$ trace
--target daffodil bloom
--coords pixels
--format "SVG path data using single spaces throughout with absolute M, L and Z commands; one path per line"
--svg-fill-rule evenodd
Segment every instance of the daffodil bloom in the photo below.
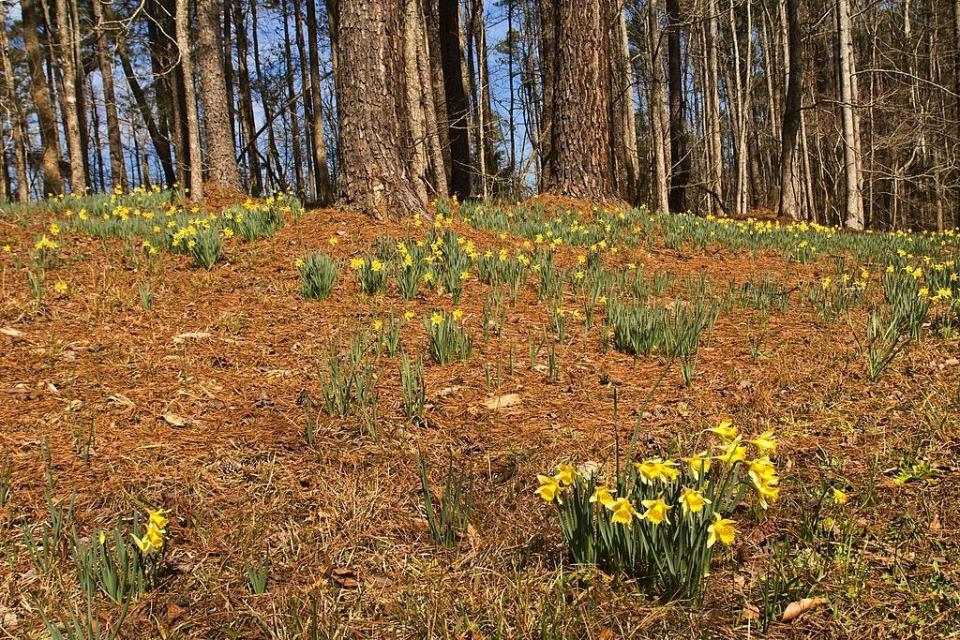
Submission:
M 682 459 L 688 466 L 694 478 L 699 479 L 701 475 L 709 472 L 711 465 L 711 461 L 706 451 L 703 451 L 687 458 Z
M 304 265 L 304 260 L 299 258 L 295 260 L 294 264 L 296 268 L 302 268 Z
M 383 321 L 379 319 L 376 319 L 372 324 L 373 329 L 376 333 L 377 332 L 381 331 L 383 327 Z
M 158 509 L 150 512 L 148 522 L 161 530 L 165 530 L 168 523 L 167 514 L 169 512 L 162 509 Z
M 767 455 L 749 462 L 749 467 L 748 474 L 755 484 L 769 484 L 771 485 L 778 484 L 779 480 L 776 474 L 776 469 Z
M 616 489 L 612 490 L 598 485 L 595 490 L 590 499 L 589 499 L 591 503 L 599 503 L 604 507 L 610 509 L 615 502 L 612 494 L 616 492 Z
M 631 502 L 626 498 L 620 498 L 613 501 L 607 508 L 612 510 L 611 521 L 615 523 L 627 526 L 631 526 L 634 518 L 638 517 L 636 510 Z
M 459 320 L 461 319 L 463 315 L 463 311 L 461 309 L 457 309 L 453 311 L 453 316 L 455 320 Z
M 679 476 L 679 471 L 675 468 L 677 463 L 670 461 L 664 461 L 660 458 L 654 458 L 638 463 L 633 463 L 643 484 L 650 484 L 657 480 L 669 481 L 674 479 Z
M 704 497 L 701 491 L 687 487 L 684 487 L 681 492 L 680 501 L 684 514 L 701 512 L 706 504 L 711 504 L 712 501 Z
M 353 258 L 350 262 L 350 268 L 356 270 L 362 269 L 366 262 L 361 258 Z
M 840 489 L 834 487 L 832 490 L 834 502 L 839 505 L 847 504 L 848 499 L 848 495 Z
M 61 281 L 57 281 L 54 286 L 55 291 L 59 294 L 65 294 L 68 290 L 68 286 L 65 282 Z
M 715 427 L 706 430 L 717 435 L 724 439 L 729 441 L 734 439 L 738 436 L 738 432 L 737 428 L 732 426 L 732 421 L 728 420 L 724 420 Z
M 725 446 L 720 447 L 724 452 L 714 458 L 718 460 L 731 465 L 745 460 L 747 450 L 746 446 L 740 444 L 740 439 L 736 439 Z
M 718 539 L 726 546 L 730 546 L 733 542 L 736 534 L 735 523 L 733 520 L 721 517 L 720 513 L 715 513 L 715 521 L 708 528 L 707 548 L 712 547 Z
M 539 483 L 539 486 L 535 493 L 545 501 L 550 502 L 557 498 L 557 495 L 561 489 L 556 479 L 552 477 L 538 474 L 537 478 Z
M 556 473 L 554 477 L 561 486 L 568 486 L 573 484 L 574 478 L 576 472 L 573 466 L 568 464 L 558 464 Z
M 379 259 L 374 259 L 371 263 L 371 271 L 375 273 L 380 273 L 383 269 L 383 264 Z
M 779 487 L 771 484 L 762 483 L 760 484 L 755 483 L 756 489 L 758 494 L 760 507 L 767 510 L 769 504 L 775 502 L 779 497 Z
M 431 325 L 435 327 L 441 325 L 443 321 L 442 315 L 438 313 L 433 313 L 431 317 Z
M 415 315 L 413 311 L 407 310 L 404 314 L 404 318 L 408 321 L 413 319 L 414 315 Z
M 666 504 L 662 497 L 652 500 L 643 500 L 642 504 L 646 510 L 641 517 L 654 525 L 658 525 L 664 522 L 669 523 L 668 516 L 668 512 L 672 507 Z
M 748 440 L 749 443 L 754 445 L 762 453 L 766 453 L 775 451 L 777 444 L 773 431 L 768 430 L 762 433 L 754 439 Z

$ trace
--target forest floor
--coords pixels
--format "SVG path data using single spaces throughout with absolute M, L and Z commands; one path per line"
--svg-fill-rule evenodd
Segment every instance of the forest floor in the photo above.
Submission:
M 605 346 L 601 308 L 588 327 L 578 311 L 560 333 L 531 278 L 503 307 L 499 335 L 483 336 L 495 288 L 470 275 L 459 303 L 433 286 L 405 300 L 391 282 L 383 294 L 364 294 L 348 262 L 375 251 L 378 237 L 423 238 L 429 222 L 377 222 L 341 210 L 312 210 L 253 243 L 227 237 L 220 262 L 207 271 L 177 252 L 145 259 L 136 239 L 87 235 L 64 224 L 56 263 L 46 267 L 39 295 L 28 283 L 30 251 L 62 213 L 0 218 L 0 346 L 0 638 L 46 637 L 45 626 L 66 630 L 73 618 L 100 626 L 99 631 L 62 637 L 105 638 L 120 619 L 120 638 L 385 638 L 948 637 L 960 626 L 960 364 L 957 334 L 924 329 L 873 383 L 864 370 L 863 327 L 869 306 L 860 303 L 827 320 L 806 294 L 837 274 L 837 255 L 800 262 L 778 249 L 738 250 L 718 243 L 670 248 L 657 224 L 645 229 L 645 241 L 603 254 L 603 269 L 673 275 L 658 289 L 659 300 L 683 300 L 704 278 L 717 297 L 735 296 L 763 277 L 790 303 L 763 312 L 735 303 L 724 306 L 700 349 L 691 385 L 683 384 L 679 363 L 662 355 L 633 356 Z M 634 435 L 640 452 L 678 456 L 725 418 L 749 435 L 775 430 L 781 497 L 766 510 L 743 506 L 736 512 L 737 538 L 730 547 L 718 545 L 700 595 L 667 601 L 629 577 L 573 564 L 560 532 L 556 508 L 537 497 L 537 474 L 551 474 L 558 463 L 614 465 Z M 399 356 L 368 354 L 377 401 L 363 413 L 331 418 L 321 407 L 331 344 L 343 350 L 358 333 L 376 334 L 378 321 L 398 320 L 403 352 L 424 353 L 431 313 L 458 309 L 474 344 L 468 359 L 444 365 L 425 361 L 423 419 L 405 418 Z M 103 531 L 136 526 L 130 517 L 158 508 L 168 509 L 164 557 L 153 585 L 125 607 L 113 603 L 99 589 L 82 590 L 77 549 Z M 469 525 L 448 548 L 434 543 L 424 509 L 417 458 L 421 455 L 438 499 L 451 464 L 469 496 Z M 343 261 L 332 295 L 324 300 L 303 300 L 298 259 L 317 250 Z M 448 227 L 480 252 L 524 251 L 531 238 L 481 229 L 455 215 Z M 574 271 L 584 248 L 565 244 L 555 249 L 558 267 Z M 782 611 L 804 597 L 826 599 L 786 623 Z M 560 301 L 571 309 L 584 308 L 572 288 Z M 267 578 L 263 590 L 252 586 L 261 569 Z

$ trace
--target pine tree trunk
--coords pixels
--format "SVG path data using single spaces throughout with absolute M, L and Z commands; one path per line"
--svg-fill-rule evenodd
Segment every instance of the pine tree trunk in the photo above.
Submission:
M 304 191 L 304 176 L 299 115 L 297 107 L 298 100 L 295 90 L 293 76 L 293 50 L 290 36 L 289 13 L 287 4 L 289 0 L 280 0 L 280 6 L 283 20 L 284 46 L 286 61 L 285 79 L 287 92 L 287 98 L 289 102 L 287 109 L 290 120 L 290 145 L 292 149 L 296 192 L 301 195 Z
M 418 3 L 418 12 L 420 23 L 420 35 L 417 47 L 417 71 L 422 93 L 422 98 L 424 107 L 427 151 L 429 161 L 430 175 L 435 195 L 444 197 L 449 193 L 443 144 L 445 136 L 441 136 L 441 131 L 446 129 L 439 126 L 434 80 L 437 76 L 432 69 L 433 54 L 430 50 L 430 39 L 427 32 L 427 19 L 420 3 Z
M 648 62 L 650 74 L 649 93 L 648 100 L 651 111 L 655 189 L 654 210 L 666 214 L 670 213 L 669 188 L 670 183 L 671 165 L 669 157 L 669 150 L 666 145 L 666 133 L 669 129 L 665 90 L 665 76 L 662 58 L 661 35 L 658 0 L 648 0 L 647 13 L 647 36 Z
M 670 114 L 670 141 L 672 166 L 669 200 L 670 211 L 677 213 L 686 211 L 686 189 L 689 181 L 690 163 L 686 148 L 686 100 L 684 88 L 680 29 L 682 22 L 679 0 L 666 0 L 668 39 L 668 71 Z
M 310 93 L 313 111 L 312 139 L 315 168 L 316 194 L 318 203 L 323 204 L 329 203 L 332 197 L 332 189 L 324 131 L 321 89 L 321 82 L 319 68 L 318 35 L 315 0 L 306 0 L 307 10 L 307 27 L 309 50 Z
M 437 180 L 439 195 L 445 196 L 450 194 L 449 186 L 451 178 L 451 172 L 450 131 L 446 103 L 444 75 L 441 51 L 441 43 L 438 10 L 438 0 L 422 0 L 427 53 L 429 57 L 429 66 L 430 84 L 432 91 L 437 133 L 437 143 L 442 153 L 443 189 L 439 187 L 441 180 Z
M 854 112 L 855 104 L 855 89 L 853 71 L 854 65 L 849 0 L 836 0 L 839 56 L 839 76 L 843 131 L 845 184 L 846 190 L 845 225 L 852 229 L 864 229 L 864 219 L 862 189 L 862 181 L 860 173 L 860 156 L 859 137 L 857 130 L 857 119 Z
M 796 173 L 798 168 L 797 157 L 797 148 L 801 122 L 802 75 L 801 46 L 799 20 L 799 0 L 786 0 L 783 9 L 786 15 L 787 29 L 787 50 L 789 58 L 786 62 L 788 67 L 786 96 L 782 121 L 780 168 L 779 216 L 786 217 L 796 220 L 801 219 L 800 210 L 800 184 Z
M 422 38 L 419 18 L 420 14 L 418 0 L 404 0 L 404 30 L 403 37 L 404 87 L 409 115 L 410 134 L 413 144 L 410 155 L 410 172 L 414 182 L 413 186 L 422 201 L 427 201 L 426 182 L 427 170 L 426 119 L 425 110 L 421 99 L 422 87 L 419 76 L 417 48 Z
M 85 162 L 78 109 L 77 66 L 75 58 L 76 46 L 75 41 L 77 32 L 73 23 L 73 18 L 67 4 L 67 0 L 56 0 L 55 8 L 57 17 L 59 53 L 62 67 L 63 87 L 63 110 L 66 123 L 66 139 L 70 164 L 70 179 L 72 192 L 80 194 L 86 192 L 87 186 L 85 170 Z
M 149 134 L 163 172 L 165 183 L 170 184 L 176 181 L 169 141 L 160 131 L 149 104 L 147 96 L 136 75 L 125 44 L 120 40 L 117 51 L 123 71 L 140 114 Z
M 614 136 L 611 73 L 611 27 L 615 26 L 613 8 L 617 4 L 606 0 L 556 0 L 552 28 L 556 42 L 564 44 L 554 49 L 555 57 L 552 64 L 555 75 L 555 87 L 552 93 L 552 123 L 549 155 L 545 164 L 544 186 L 547 191 L 574 197 L 602 201 L 623 199 L 622 185 L 618 184 L 614 162 L 617 152 Z
M 723 212 L 723 154 L 721 132 L 721 120 L 719 90 L 719 78 L 718 43 L 719 37 L 717 0 L 707 0 L 706 10 L 708 23 L 705 31 L 707 64 L 706 77 L 707 148 L 708 162 L 708 188 L 711 192 L 710 205 L 709 209 L 714 215 Z
M 4 98 L 9 106 L 11 135 L 14 147 L 14 157 L 17 182 L 17 197 L 20 202 L 27 202 L 29 198 L 29 185 L 28 180 L 24 130 L 25 116 L 20 102 L 17 98 L 12 64 L 8 53 L 9 48 L 6 24 L 5 3 L 0 2 L 0 63 L 2 67 L 4 82 Z
M 450 148 L 450 176 L 449 185 L 451 194 L 463 199 L 471 196 L 473 192 L 470 141 L 470 109 L 463 72 L 463 56 L 460 41 L 461 28 L 457 1 L 451 0 L 439 0 L 438 14 L 440 38 L 440 51 L 444 82 L 444 88 L 448 133 Z
M 249 169 L 251 189 L 254 195 L 260 195 L 264 189 L 258 148 L 255 140 L 256 132 L 254 110 L 251 89 L 251 83 L 248 65 L 248 41 L 246 15 L 243 2 L 235 1 L 233 5 L 233 15 L 237 53 L 237 68 L 241 132 L 247 146 L 247 165 Z
M 110 13 L 110 0 L 91 0 L 91 4 L 94 22 L 97 61 L 100 69 L 106 117 L 110 163 L 111 183 L 114 188 L 127 189 L 128 185 L 114 84 L 113 67 L 109 41 L 106 31 L 104 15 Z
M 222 57 L 222 38 L 220 22 L 222 12 L 219 0 L 197 0 L 197 40 L 204 113 L 204 128 L 210 180 L 218 185 L 240 192 L 243 188 L 239 175 L 232 137 Z
M 339 114 L 341 159 L 340 204 L 376 218 L 405 216 L 424 211 L 425 203 L 419 193 L 416 177 L 412 175 L 410 152 L 414 146 L 409 134 L 409 114 L 403 77 L 405 66 L 403 56 L 404 10 L 403 4 L 387 0 L 338 0 L 336 51 L 339 71 L 336 75 L 337 105 Z
M 198 203 L 203 197 L 203 162 L 201 152 L 200 129 L 191 50 L 190 17 L 189 0 L 176 0 L 176 35 L 180 58 L 180 63 L 183 79 L 184 117 L 188 142 L 185 146 L 189 157 L 190 199 Z
M 39 40 L 40 20 L 35 0 L 21 0 L 24 42 L 31 79 L 31 96 L 38 115 L 42 152 L 43 195 L 59 195 L 64 193 L 64 185 L 60 167 L 60 150 L 55 108 L 50 93 L 44 68 L 43 53 Z
M 618 4 L 613 10 L 616 16 L 611 39 L 611 54 L 613 79 L 614 135 L 614 146 L 618 168 L 617 180 L 620 185 L 623 198 L 630 204 L 637 204 L 639 199 L 640 164 L 637 143 L 637 131 L 634 98 L 634 79 L 633 68 L 631 64 L 625 12 Z

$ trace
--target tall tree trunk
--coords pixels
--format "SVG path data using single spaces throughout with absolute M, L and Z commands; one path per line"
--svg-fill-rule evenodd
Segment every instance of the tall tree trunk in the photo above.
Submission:
M 260 195 L 264 189 L 258 149 L 255 138 L 256 134 L 255 117 L 251 89 L 251 83 L 248 62 L 248 41 L 246 17 L 246 13 L 243 2 L 235 1 L 233 5 L 233 15 L 237 53 L 237 68 L 241 130 L 247 147 L 247 165 L 250 176 L 250 185 L 254 195 Z
M 960 144 L 960 0 L 954 0 L 952 4 L 953 16 L 954 54 L 954 85 L 955 115 L 957 131 L 956 132 L 956 140 Z M 956 213 L 956 217 L 954 222 L 955 228 L 960 229 L 960 190 L 957 190 L 958 194 L 958 201 L 955 205 Z
M 669 209 L 674 212 L 682 212 L 686 210 L 686 189 L 689 181 L 690 161 L 686 148 L 686 117 L 685 113 L 686 103 L 683 74 L 681 42 L 681 28 L 682 20 L 679 0 L 666 0 L 668 39 L 669 92 L 670 110 L 670 139 L 672 168 L 669 198 Z
M 665 88 L 666 80 L 664 70 L 662 50 L 662 35 L 658 4 L 658 0 L 648 0 L 647 11 L 647 38 L 648 60 L 650 75 L 648 100 L 651 112 L 654 163 L 655 193 L 654 209 L 665 214 L 670 213 L 670 199 L 671 163 L 666 140 L 669 127 L 669 119 Z
M 122 139 L 115 95 L 112 57 L 105 24 L 105 15 L 110 15 L 110 0 L 91 0 L 94 23 L 97 59 L 100 68 L 106 118 L 110 161 L 111 183 L 113 188 L 128 189 L 128 183 L 123 151 Z
M 548 191 L 574 197 L 596 200 L 616 200 L 622 197 L 622 185 L 618 184 L 614 164 L 616 150 L 613 146 L 612 97 L 610 66 L 612 8 L 615 3 L 604 0 L 556 0 L 554 16 L 548 23 L 556 42 L 564 44 L 555 48 L 552 66 L 556 77 L 551 106 L 553 125 L 551 129 L 550 152 L 545 165 L 544 187 Z
M 63 81 L 63 110 L 66 123 L 66 139 L 70 164 L 70 177 L 71 187 L 74 193 L 83 194 L 87 188 L 85 169 L 84 147 L 82 143 L 80 121 L 78 109 L 77 62 L 75 58 L 76 48 L 75 40 L 78 32 L 74 24 L 72 14 L 68 7 L 67 0 L 56 0 L 57 32 Z
M 189 157 L 190 198 L 197 203 L 203 199 L 203 162 L 201 152 L 199 121 L 191 50 L 190 17 L 189 0 L 176 0 L 176 35 L 184 86 L 183 91 L 185 106 L 185 120 L 188 142 L 186 146 Z
M 257 4 L 254 2 L 249 5 L 251 13 L 251 21 L 254 62 L 258 91 L 264 113 L 267 129 L 268 150 L 266 164 L 267 174 L 272 176 L 270 159 L 272 159 L 276 174 L 277 187 L 284 189 L 288 186 L 280 156 L 273 125 L 274 111 L 266 86 L 266 79 L 262 68 L 259 41 L 259 32 L 257 8 Z M 257 152 L 255 146 L 249 152 Z
M 310 83 L 308 65 L 308 58 L 303 35 L 303 21 L 300 0 L 292 0 L 293 6 L 295 41 L 300 79 L 300 88 L 302 96 L 304 116 L 305 133 L 307 141 L 306 168 L 305 197 L 312 202 L 316 200 L 315 154 L 313 152 L 314 130 L 314 122 L 312 94 L 309 89 Z
M 6 22 L 5 3 L 0 0 L 0 63 L 2 67 L 4 82 L 4 97 L 6 103 L 10 105 L 10 120 L 11 136 L 13 141 L 15 168 L 17 180 L 17 197 L 20 202 L 27 202 L 29 198 L 29 188 L 24 128 L 25 124 L 25 114 L 17 97 L 12 65 L 9 55 L 9 47 L 6 29 Z
M 430 51 L 430 39 L 427 32 L 426 15 L 422 10 L 422 5 L 418 2 L 417 10 L 420 23 L 417 47 L 417 72 L 422 94 L 423 108 L 425 116 L 425 132 L 431 179 L 435 195 L 444 196 L 448 194 L 448 186 L 445 161 L 443 152 L 441 128 L 438 123 L 438 118 L 433 81 L 436 76 L 432 70 L 432 55 Z
M 339 71 L 336 75 L 337 101 L 340 125 L 341 168 L 340 203 L 377 218 L 408 215 L 425 210 L 425 205 L 411 170 L 410 150 L 414 147 L 409 135 L 409 114 L 403 77 L 405 68 L 403 56 L 404 6 L 395 2 L 367 2 L 363 0 L 338 0 L 336 51 Z
M 802 74 L 801 46 L 799 22 L 799 0 L 785 0 L 784 10 L 786 15 L 787 31 L 787 88 L 782 121 L 780 168 L 779 216 L 789 217 L 795 220 L 800 220 L 800 185 L 797 174 L 797 146 L 801 122 Z
M 316 194 L 318 203 L 325 204 L 329 203 L 332 197 L 332 188 L 328 163 L 326 144 L 324 130 L 319 61 L 319 39 L 316 14 L 316 0 L 305 0 L 307 7 L 307 28 L 309 48 L 309 59 L 310 93 L 313 111 L 312 141 L 314 162 L 315 166 Z
M 438 0 L 422 0 L 427 48 L 429 59 L 430 84 L 432 88 L 434 109 L 436 119 L 438 142 L 443 157 L 444 189 L 438 188 L 439 194 L 445 196 L 450 194 L 451 166 L 452 168 L 449 119 L 446 104 L 446 92 L 444 78 L 444 71 L 441 53 L 442 46 L 440 33 Z
M 717 0 L 707 0 L 706 11 L 707 27 L 705 31 L 706 56 L 707 60 L 706 81 L 706 124 L 708 167 L 708 188 L 711 193 L 709 210 L 715 215 L 723 211 L 723 154 L 721 134 L 721 120 L 719 90 L 719 77 L 718 45 L 719 33 L 718 22 L 719 18 Z
M 637 139 L 636 117 L 634 99 L 634 82 L 633 67 L 631 63 L 625 14 L 618 2 L 612 9 L 615 15 L 611 41 L 610 57 L 612 62 L 613 84 L 613 102 L 614 148 L 618 167 L 617 178 L 623 198 L 630 204 L 638 204 L 639 197 L 640 166 Z
M 56 112 L 47 82 L 44 66 L 44 57 L 39 39 L 40 21 L 36 0 L 21 0 L 24 45 L 31 77 L 31 96 L 38 115 L 42 152 L 43 193 L 47 195 L 59 195 L 64 193 L 64 185 L 60 167 L 60 149 L 56 118 Z
M 197 40 L 204 113 L 204 127 L 210 180 L 222 186 L 238 191 L 242 190 L 232 137 L 222 57 L 222 43 L 220 19 L 222 12 L 219 0 L 197 0 Z
M 439 0 L 438 13 L 440 40 L 440 51 L 444 82 L 444 90 L 450 153 L 450 176 L 449 185 L 451 193 L 461 199 L 470 197 L 473 193 L 470 141 L 470 109 L 463 72 L 463 56 L 460 41 L 461 28 L 457 1 L 452 0 Z
M 302 194 L 304 190 L 304 176 L 299 116 L 297 105 L 297 96 L 294 83 L 294 73 L 292 65 L 293 59 L 293 52 L 290 34 L 288 0 L 281 0 L 280 4 L 283 22 L 284 42 L 284 47 L 286 59 L 286 70 L 285 77 L 288 102 L 288 112 L 290 120 L 290 144 L 292 150 L 295 180 L 295 188 L 298 194 Z
M 426 117 L 422 99 L 422 89 L 418 69 L 418 46 L 423 37 L 420 28 L 420 13 L 418 0 L 405 0 L 404 16 L 403 51 L 404 73 L 403 78 L 406 102 L 409 113 L 409 125 L 413 146 L 410 153 L 410 173 L 413 180 L 412 186 L 421 200 L 425 202 L 427 198 L 427 172 Z
M 147 129 L 161 166 L 166 184 L 172 184 L 176 180 L 169 142 L 165 136 L 161 133 L 150 107 L 148 99 L 134 71 L 126 46 L 121 39 L 118 43 L 117 51 L 125 77 L 127 81 L 141 117 Z
M 845 226 L 852 229 L 864 229 L 864 217 L 862 191 L 862 178 L 860 172 L 860 149 L 857 128 L 858 123 L 855 113 L 854 57 L 849 0 L 836 0 L 839 58 L 839 78 L 843 131 L 845 184 L 846 189 Z

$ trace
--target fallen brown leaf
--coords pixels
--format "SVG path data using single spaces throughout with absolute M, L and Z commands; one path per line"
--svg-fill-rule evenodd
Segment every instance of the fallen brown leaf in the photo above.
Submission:
M 793 602 L 788 605 L 784 611 L 782 618 L 782 622 L 789 622 L 797 618 L 812 609 L 828 603 L 828 599 L 821 597 L 814 598 L 804 598 L 798 601 Z

